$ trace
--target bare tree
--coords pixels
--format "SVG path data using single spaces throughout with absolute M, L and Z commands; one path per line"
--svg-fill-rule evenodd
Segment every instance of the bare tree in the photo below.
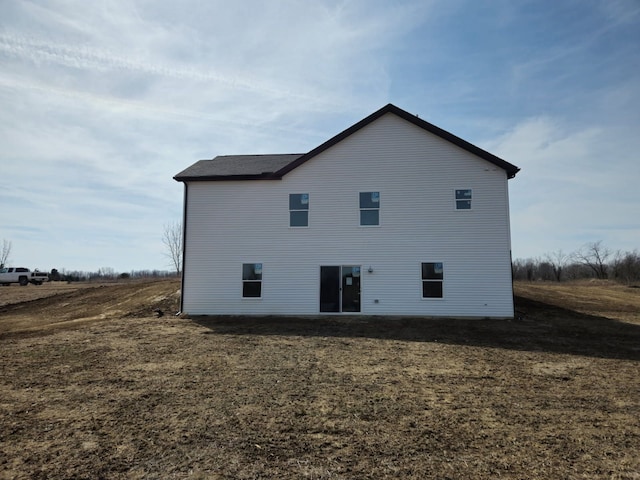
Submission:
M 640 280 L 640 253 L 636 250 L 629 252 L 623 252 L 619 250 L 615 253 L 612 261 L 610 262 L 611 272 L 614 279 L 625 283 L 631 283 Z
M 8 262 L 11 251 L 12 245 L 11 241 L 9 241 L 5 239 L 3 239 L 2 244 L 2 246 L 0 250 L 0 268 L 5 266 Z
M 540 270 L 541 260 L 538 258 L 529 258 L 525 259 L 516 259 L 512 264 L 512 269 L 514 280 L 522 280 L 533 281 L 541 279 L 541 268 Z
M 170 263 L 178 276 L 180 274 L 182 267 L 183 241 L 182 232 L 182 226 L 180 222 L 173 222 L 165 225 L 162 239 L 166 249 L 165 255 L 170 259 Z
M 571 259 L 571 255 L 564 253 L 561 249 L 544 255 L 546 260 L 552 268 L 555 279 L 559 282 L 561 281 L 563 271 Z
M 611 251 L 602 245 L 602 241 L 599 241 L 587 244 L 575 254 L 576 260 L 588 267 L 595 275 L 599 279 L 608 279 L 608 267 L 607 260 L 611 255 Z
M 632 251 L 613 251 L 603 246 L 603 241 L 585 244 L 578 252 L 567 254 L 560 250 L 546 254 L 543 258 L 515 259 L 512 264 L 513 280 L 551 280 L 560 281 L 564 279 L 569 280 L 575 280 L 589 278 L 610 279 L 630 284 L 640 281 L 640 253 L 637 249 Z

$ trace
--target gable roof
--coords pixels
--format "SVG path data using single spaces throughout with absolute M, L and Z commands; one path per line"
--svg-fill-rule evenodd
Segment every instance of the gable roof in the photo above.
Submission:
M 505 170 L 509 179 L 514 177 L 521 170 L 516 166 L 446 131 L 399 108 L 392 104 L 388 104 L 382 108 L 305 154 L 259 155 L 248 155 L 218 156 L 211 160 L 201 160 L 174 177 L 175 181 L 247 180 L 265 179 L 276 180 L 280 179 L 289 172 L 388 113 L 392 113 L 409 122 Z

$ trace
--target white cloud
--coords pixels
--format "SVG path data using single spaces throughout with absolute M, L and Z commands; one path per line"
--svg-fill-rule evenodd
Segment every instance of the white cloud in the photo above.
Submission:
M 517 164 L 523 169 L 510 184 L 514 256 L 536 256 L 562 248 L 566 251 L 576 250 L 586 242 L 602 240 L 611 248 L 632 250 L 638 247 L 640 236 L 636 195 L 637 181 L 640 176 L 640 166 L 636 160 L 640 145 L 638 137 L 630 141 L 630 131 L 621 128 L 591 127 L 572 131 L 560 121 L 549 118 L 535 118 L 524 121 L 508 133 L 487 145 L 492 152 Z
M 566 40 L 526 43 L 525 38 L 541 38 L 534 29 L 512 37 L 491 38 L 498 32 L 507 36 L 515 25 L 528 28 L 522 8 L 509 1 L 480 7 L 469 0 L 405 0 L 393 3 L 374 0 L 300 2 L 296 0 L 269 2 L 106 0 L 99 2 L 45 0 L 0 3 L 0 167 L 6 187 L 0 193 L 0 237 L 14 240 L 14 260 L 41 268 L 156 268 L 164 265 L 161 241 L 162 225 L 181 216 L 182 189 L 171 177 L 196 160 L 226 153 L 304 152 L 390 101 L 431 121 L 449 120 L 441 126 L 463 136 L 489 137 L 512 121 L 514 128 L 482 146 L 524 168 L 512 183 L 514 253 L 577 248 L 576 242 L 603 238 L 619 249 L 638 242 L 630 215 L 634 200 L 626 192 L 638 174 L 635 158 L 639 117 L 637 57 L 630 26 L 639 19 L 633 0 L 575 9 L 597 27 L 595 36 L 575 25 Z M 542 9 L 536 11 L 542 26 L 555 21 Z M 593 56 L 592 46 L 608 46 L 607 56 Z M 509 77 L 509 66 L 521 76 Z M 484 17 L 470 19 L 469 10 Z M 585 39 L 574 46 L 568 39 Z
M 220 100 L 252 94 L 262 103 L 280 103 L 282 108 L 294 108 L 302 102 L 309 108 L 333 111 L 350 103 L 349 97 L 385 94 L 384 64 L 372 54 L 406 26 L 414 10 L 406 7 L 387 8 L 383 18 L 379 10 L 364 3 L 336 4 L 288 2 L 242 2 L 232 6 L 227 2 L 192 3 L 179 5 L 159 4 L 148 10 L 133 2 L 105 2 L 100 9 L 85 3 L 68 8 L 58 2 L 50 2 L 40 5 L 26 4 L 23 14 L 35 19 L 40 29 L 23 32 L 12 32 L 12 27 L 0 36 L 0 51 L 38 65 L 48 64 L 77 70 L 78 80 L 90 75 L 92 89 L 99 83 L 98 74 L 144 75 L 149 85 L 168 79 L 178 100 L 193 102 L 195 94 L 177 95 L 182 89 L 201 88 L 200 105 L 211 105 L 211 96 Z
M 416 19 L 416 2 L 394 7 L 366 2 L 183 2 L 179 3 L 112 0 L 98 3 L 48 0 L 0 5 L 0 144 L 4 145 L 0 158 L 5 186 L 0 196 L 2 237 L 14 240 L 14 261 L 42 268 L 94 268 L 109 265 L 121 270 L 162 267 L 161 226 L 181 216 L 182 187 L 171 178 L 195 160 L 225 153 L 241 153 L 306 151 L 327 138 L 326 128 L 313 121 L 328 122 L 349 112 L 349 121 L 340 123 L 331 134 L 349 125 L 354 111 L 386 103 L 388 80 L 383 59 L 376 54 Z

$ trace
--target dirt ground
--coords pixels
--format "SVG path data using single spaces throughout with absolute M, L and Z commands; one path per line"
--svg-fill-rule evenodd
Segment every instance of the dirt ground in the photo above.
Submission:
M 182 318 L 172 315 L 178 310 L 179 284 L 176 280 L 105 285 L 53 285 L 0 287 L 0 479 L 102 478 L 325 479 L 431 478 L 640 479 L 640 289 L 605 283 L 516 284 L 518 319 L 511 321 L 346 317 L 323 319 L 297 318 Z M 166 314 L 158 319 L 152 312 L 160 307 Z

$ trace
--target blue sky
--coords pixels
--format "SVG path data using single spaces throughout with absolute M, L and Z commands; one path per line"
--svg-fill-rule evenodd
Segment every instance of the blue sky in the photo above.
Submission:
M 223 154 L 306 152 L 386 104 L 391 102 L 523 168 L 510 186 L 513 257 L 533 257 L 557 250 L 574 251 L 585 243 L 602 240 L 610 249 L 640 249 L 640 3 L 636 0 L 542 0 L 300 1 L 177 1 L 107 0 L 95 2 L 46 0 L 36 1 L 4 0 L 0 2 L 0 236 L 12 242 L 11 264 L 43 269 L 94 270 L 107 267 L 123 272 L 142 269 L 170 269 L 161 238 L 165 225 L 182 218 L 182 186 L 171 177 L 197 160 Z

